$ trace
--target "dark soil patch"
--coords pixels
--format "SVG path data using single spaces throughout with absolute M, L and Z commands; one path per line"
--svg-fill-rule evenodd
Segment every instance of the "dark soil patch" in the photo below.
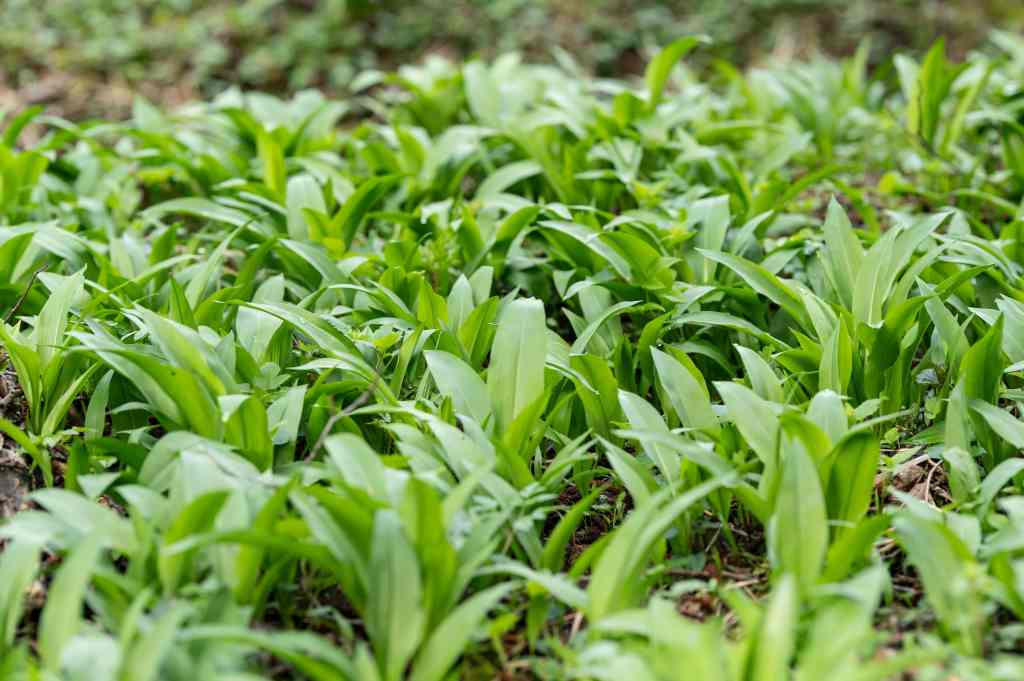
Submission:
M 24 508 L 27 503 L 27 496 L 34 487 L 33 477 L 25 461 L 20 447 L 10 438 L 0 432 L 0 521 L 5 520 Z M 6 369 L 0 372 L 0 416 L 19 427 L 23 424 L 26 413 L 24 397 L 13 371 Z M 7 363 L 5 356 L 2 362 Z

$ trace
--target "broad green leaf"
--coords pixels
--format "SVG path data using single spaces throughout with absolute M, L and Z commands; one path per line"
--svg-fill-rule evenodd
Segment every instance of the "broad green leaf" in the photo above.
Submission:
M 541 166 L 531 159 L 510 163 L 498 169 L 489 175 L 480 185 L 475 194 L 475 199 L 486 199 L 504 192 L 516 183 L 537 175 L 542 172 Z
M 785 398 L 781 383 L 770 366 L 759 354 L 748 348 L 738 345 L 734 345 L 740 356 L 748 379 L 754 392 L 760 397 L 770 402 L 785 403 Z
M 606 489 L 599 486 L 577 502 L 565 513 L 547 539 L 544 549 L 542 564 L 546 569 L 556 572 L 563 568 L 565 559 L 565 551 L 570 539 L 583 520 L 585 515 L 593 504 Z
M 618 386 L 615 377 L 608 365 L 607 361 L 590 354 L 580 354 L 570 356 L 570 367 L 580 376 L 576 383 L 576 392 L 582 402 L 588 425 L 599 435 L 605 438 L 610 438 L 612 424 L 621 418 L 621 409 L 617 398 Z
M 614 248 L 602 239 L 602 232 L 592 230 L 579 224 L 562 220 L 547 220 L 540 223 L 541 227 L 569 237 L 588 249 L 610 265 L 617 274 L 628 281 L 632 279 L 633 273 L 627 260 Z
M 457 412 L 470 416 L 483 425 L 491 413 L 491 399 L 486 384 L 471 367 L 454 355 L 446 352 L 433 350 L 423 353 L 432 376 L 442 395 L 452 400 L 452 404 Z
M 243 228 L 258 220 L 255 216 L 238 209 L 221 204 L 209 199 L 190 197 L 184 197 L 163 202 L 150 207 L 143 212 L 143 217 L 158 218 L 170 213 L 178 213 L 200 217 L 213 221 L 223 223 L 238 228 Z
M 306 174 L 300 174 L 292 177 L 288 180 L 286 188 L 287 229 L 289 238 L 300 241 L 309 239 L 310 235 L 306 211 L 312 211 L 323 214 L 328 210 L 323 197 L 323 192 L 321 187 L 313 176 Z
M 421 605 L 423 577 L 420 573 L 415 554 L 399 523 L 399 517 L 392 511 L 379 511 L 375 516 L 370 563 L 370 580 L 366 616 L 367 633 L 374 648 L 384 681 L 398 681 L 403 677 L 406 666 L 423 639 L 426 617 Z
M 652 110 L 656 109 L 661 100 L 665 85 L 674 65 L 695 47 L 708 39 L 701 36 L 687 36 L 678 39 L 662 49 L 651 61 L 647 66 L 645 72 L 645 83 L 647 87 L 648 103 L 648 108 Z
M 457 607 L 434 631 L 425 642 L 413 663 L 410 681 L 442 681 L 470 640 L 480 628 L 488 611 L 494 608 L 502 598 L 512 591 L 515 585 L 501 584 L 490 588 L 473 596 Z
M 30 541 L 9 541 L 0 557 L 0 650 L 5 650 L 13 645 L 18 631 L 18 624 L 24 610 L 24 595 L 38 572 L 40 560 L 40 547 Z
M 347 484 L 363 490 L 372 497 L 383 500 L 388 497 L 387 470 L 380 458 L 368 445 L 364 440 L 350 433 L 342 433 L 328 437 L 324 443 L 331 463 Z
M 230 493 L 223 490 L 215 490 L 197 497 L 187 504 L 176 516 L 164 534 L 164 549 L 160 554 L 157 566 L 161 584 L 166 592 L 173 593 L 178 587 L 182 578 L 192 565 L 195 550 L 187 550 L 183 551 L 171 548 L 174 544 L 194 535 L 208 531 L 213 525 L 217 515 L 229 498 Z
M 718 420 L 714 413 L 705 388 L 698 381 L 690 370 L 673 357 L 657 349 L 652 347 L 651 354 L 658 377 L 676 414 L 684 426 L 707 431 L 715 435 L 719 430 Z
M 829 456 L 832 460 L 831 471 L 826 492 L 829 518 L 845 524 L 837 528 L 837 536 L 841 535 L 849 528 L 860 522 L 869 507 L 874 489 L 875 477 L 880 459 L 879 443 L 871 432 L 853 432 L 838 443 Z
M 284 155 L 282 148 L 271 134 L 261 131 L 257 138 L 257 147 L 258 155 L 262 164 L 262 175 L 264 184 L 279 201 L 284 201 L 286 190 L 285 184 L 286 178 L 286 173 Z
M 864 251 L 843 208 L 833 197 L 829 203 L 826 218 L 822 227 L 826 248 L 823 258 L 827 265 L 833 285 L 842 304 L 848 309 L 852 309 L 855 283 L 864 259 Z
M 65 647 L 80 629 L 83 618 L 83 603 L 88 586 L 94 575 L 100 556 L 103 539 L 97 535 L 84 537 L 71 551 L 56 573 L 48 591 L 46 604 L 40 618 L 38 633 L 38 645 L 39 655 L 44 669 L 55 674 L 59 671 Z
M 976 399 L 970 401 L 969 408 L 982 417 L 991 429 L 1000 437 L 1018 450 L 1024 450 L 1024 423 L 1005 410 L 987 402 Z M 961 441 L 961 446 L 967 443 Z
M 39 314 L 34 330 L 31 337 L 36 346 L 40 364 L 44 371 L 62 350 L 61 346 L 65 343 L 64 332 L 67 327 L 68 317 L 72 304 L 84 289 L 84 275 L 80 272 L 63 279 L 51 293 Z
M 796 629 L 799 616 L 799 595 L 800 583 L 797 577 L 791 574 L 784 574 L 776 583 L 765 612 L 756 641 L 756 648 L 751 678 L 755 681 L 772 681 L 789 676 L 790 660 L 796 646 Z
M 788 313 L 806 330 L 813 330 L 801 297 L 780 279 L 762 266 L 728 253 L 697 249 L 704 257 L 714 262 L 724 265 L 741 277 L 752 289 L 771 300 Z
M 540 398 L 544 391 L 544 368 L 547 351 L 547 338 L 543 304 L 537 299 L 519 299 L 511 301 L 500 315 L 491 352 L 491 363 L 487 373 L 487 384 L 499 432 L 506 430 L 521 412 Z
M 571 354 L 581 354 L 586 352 L 591 340 L 600 329 L 605 322 L 614 317 L 624 313 L 637 306 L 638 301 L 624 301 L 609 307 L 589 323 L 585 329 L 581 332 L 573 343 L 570 350 Z
M 776 408 L 769 402 L 761 398 L 748 388 L 737 383 L 716 382 L 714 386 L 723 399 L 729 416 L 751 448 L 763 462 L 768 470 L 775 467 L 776 442 L 779 424 Z
M 659 486 L 649 468 L 635 457 L 609 442 L 603 441 L 604 452 L 616 476 L 621 482 L 633 499 L 635 506 L 644 503 Z
M 356 191 L 351 195 L 332 218 L 328 228 L 328 237 L 339 240 L 345 251 L 350 248 L 369 211 L 383 198 L 384 194 L 395 182 L 396 178 L 389 176 L 370 178 L 357 187 Z
M 225 238 L 207 257 L 202 266 L 198 268 L 186 286 L 185 295 L 191 309 L 196 309 L 209 289 L 219 276 L 224 257 L 228 247 L 241 230 L 236 230 Z
M 33 500 L 63 522 L 72 527 L 83 537 L 95 538 L 105 548 L 110 548 L 130 554 L 138 549 L 137 536 L 129 521 L 107 507 L 88 499 L 80 494 L 58 488 L 35 490 L 31 496 Z
M 980 340 L 971 346 L 965 354 L 961 363 L 961 373 L 964 389 L 963 395 L 967 403 L 972 405 L 977 401 L 993 404 L 997 401 L 1005 362 L 1001 350 L 1002 344 L 1003 320 L 1001 315 Z M 976 435 L 986 451 L 991 466 L 1003 459 L 1002 450 L 987 421 L 975 410 L 971 415 Z
M 660 413 L 644 399 L 632 393 L 620 390 L 618 394 L 619 403 L 627 420 L 633 428 L 640 430 L 648 430 L 658 433 L 670 433 Z M 681 473 L 680 462 L 675 452 L 670 448 L 658 443 L 644 444 L 644 450 L 657 467 L 668 485 L 673 485 L 680 479 Z
M 810 589 L 820 576 L 828 542 L 828 531 L 825 499 L 817 467 L 801 446 L 784 446 L 792 440 L 783 437 L 780 477 L 774 512 L 768 527 L 769 554 L 774 568 L 779 575 L 792 574 L 802 592 Z
M 256 396 L 238 395 L 225 395 L 217 398 L 224 424 L 224 440 L 232 445 L 259 470 L 267 470 L 273 465 L 273 443 L 270 437 L 267 410 Z
M 121 675 L 124 681 L 153 681 L 160 678 L 161 665 L 174 646 L 179 629 L 191 610 L 186 605 L 178 605 L 163 613 L 133 646 L 122 665 Z
M 926 598 L 938 617 L 938 624 L 954 641 L 962 654 L 975 655 L 980 654 L 984 624 L 981 612 L 975 600 L 979 596 L 964 582 L 974 562 L 968 549 L 954 532 L 940 523 L 922 518 L 911 512 L 902 512 L 894 518 L 893 526 L 923 583 Z
M 690 507 L 721 486 L 721 479 L 713 479 L 673 497 L 673 488 L 666 488 L 637 506 L 624 523 L 613 533 L 609 544 L 594 567 L 587 591 L 589 602 L 587 613 L 592 622 L 599 622 L 603 617 L 613 614 L 636 604 L 642 584 L 640 571 L 644 568 L 652 548 L 677 518 Z

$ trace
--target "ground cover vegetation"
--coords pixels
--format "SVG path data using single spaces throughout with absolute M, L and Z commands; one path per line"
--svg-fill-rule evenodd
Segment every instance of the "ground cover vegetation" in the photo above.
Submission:
M 1024 6 L 1013 0 L 417 0 L 7 0 L 0 4 L 0 110 L 40 104 L 63 118 L 126 117 L 136 92 L 167 108 L 216 95 L 228 85 L 285 95 L 309 86 L 343 97 L 354 76 L 369 68 L 392 69 L 437 53 L 457 61 L 518 51 L 530 62 L 553 62 L 565 51 L 587 72 L 605 76 L 640 75 L 650 52 L 682 35 L 701 32 L 715 41 L 694 57 L 700 64 L 719 58 L 742 64 L 771 59 L 804 57 L 817 51 L 836 56 L 851 55 L 862 39 L 871 38 L 871 64 L 886 59 L 895 50 L 924 52 L 938 35 L 947 35 L 949 52 L 959 58 L 984 42 L 991 27 L 1024 29 Z
M 954 63 L 941 43 L 868 72 L 866 46 L 846 61 L 818 60 L 743 72 L 724 63 L 698 76 L 684 64 L 705 42 L 688 36 L 664 46 L 637 81 L 591 79 L 572 67 L 526 65 L 513 56 L 456 65 L 440 60 L 359 76 L 344 101 L 307 92 L 285 99 L 236 91 L 170 112 L 137 99 L 130 120 L 73 123 L 30 108 L 4 120 L 0 142 L 0 334 L 3 351 L 0 481 L 0 677 L 99 681 L 561 679 L 852 680 L 1021 678 L 1024 602 L 1024 376 L 1024 39 L 997 32 L 986 49 Z

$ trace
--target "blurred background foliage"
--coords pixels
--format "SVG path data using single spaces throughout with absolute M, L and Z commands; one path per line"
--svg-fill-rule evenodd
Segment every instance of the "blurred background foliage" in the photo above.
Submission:
M 0 110 L 42 103 L 53 113 L 75 118 L 125 113 L 136 91 L 165 106 L 212 95 L 230 85 L 282 94 L 313 86 L 341 94 L 357 72 L 373 68 L 390 69 L 435 53 L 454 59 L 518 50 L 531 60 L 551 60 L 562 50 L 584 69 L 594 74 L 622 76 L 640 71 L 651 49 L 685 33 L 705 33 L 716 41 L 704 59 L 722 58 L 741 65 L 783 61 L 817 53 L 849 55 L 864 36 L 871 40 L 873 63 L 882 62 L 893 49 L 920 50 L 944 34 L 955 57 L 983 45 L 990 29 L 1019 30 L 1024 24 L 1024 4 L 1018 0 L 532 0 L 184 0 L 3 0 L 0 4 Z

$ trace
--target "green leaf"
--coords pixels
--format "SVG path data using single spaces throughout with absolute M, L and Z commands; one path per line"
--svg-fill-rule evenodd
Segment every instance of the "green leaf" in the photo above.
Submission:
M 328 236 L 335 239 L 339 240 L 345 251 L 350 249 L 354 239 L 365 219 L 368 212 L 383 199 L 384 195 L 396 182 L 397 178 L 390 176 L 370 178 L 358 186 L 351 196 L 347 199 L 338 212 L 332 218 L 328 228 Z
M 59 395 L 52 395 L 50 399 L 49 412 L 46 413 L 46 420 L 42 422 L 43 426 L 38 433 L 45 437 L 57 432 L 71 408 L 72 403 L 82 392 L 82 388 L 96 370 L 99 369 L 99 365 L 93 365 L 83 372 Z
M 86 591 L 99 561 L 103 538 L 97 535 L 84 537 L 69 553 L 63 564 L 59 567 L 49 588 L 46 603 L 41 614 L 38 633 L 38 645 L 39 655 L 44 669 L 55 674 L 59 671 L 64 649 L 81 627 L 83 616 L 83 603 Z
M 860 242 L 843 208 L 833 197 L 829 202 L 826 218 L 822 227 L 826 247 L 823 257 L 828 269 L 832 283 L 842 304 L 848 309 L 852 309 L 855 283 L 864 260 L 864 252 Z
M 39 447 L 22 431 L 14 424 L 4 418 L 0 417 L 0 431 L 8 436 L 18 444 L 32 459 L 35 465 L 39 466 L 43 475 L 44 485 L 53 486 L 53 474 L 51 458 L 47 449 Z
M 674 325 L 698 325 L 721 326 L 738 332 L 747 334 L 769 345 L 782 348 L 787 347 L 785 343 L 774 337 L 748 320 L 730 314 L 713 311 L 702 311 L 681 315 L 674 320 Z
M 635 605 L 642 591 L 643 581 L 640 574 L 655 543 L 663 538 L 664 534 L 680 515 L 723 484 L 722 479 L 713 479 L 671 498 L 674 489 L 666 488 L 637 506 L 622 525 L 611 535 L 611 539 L 594 568 L 587 590 L 589 601 L 587 614 L 593 624 L 605 617 Z
M 86 441 L 103 437 L 107 407 L 109 403 L 110 384 L 115 372 L 111 371 L 106 372 L 94 389 L 86 411 L 85 422 L 86 429 L 85 436 Z
M 687 36 L 678 39 L 661 50 L 651 61 L 647 66 L 645 72 L 645 82 L 648 93 L 648 108 L 652 111 L 656 109 L 661 100 L 665 85 L 675 64 L 700 43 L 708 42 L 704 36 Z
M 302 241 L 310 239 L 310 232 L 307 222 L 307 211 L 323 214 L 327 212 L 327 206 L 323 197 L 323 191 L 320 185 L 310 174 L 299 174 L 289 179 L 286 186 L 286 194 L 287 224 L 288 236 L 292 239 Z
M 399 517 L 392 511 L 380 511 L 375 516 L 370 563 L 370 585 L 365 619 L 367 632 L 375 650 L 384 681 L 400 681 L 407 665 L 423 638 L 426 618 L 421 606 L 422 580 L 415 554 L 399 523 Z
M 723 382 L 716 382 L 714 386 L 723 399 L 729 416 L 751 448 L 763 462 L 768 470 L 775 466 L 776 441 L 779 425 L 776 409 L 772 404 L 761 398 L 748 388 L 737 383 Z
M 826 558 L 826 567 L 822 576 L 822 582 L 834 582 L 845 578 L 861 561 L 865 561 L 877 538 L 890 527 L 891 519 L 887 514 L 868 516 L 854 527 L 848 529 L 840 535 L 836 539 L 829 548 Z
M 25 600 L 24 595 L 38 572 L 40 560 L 40 547 L 32 541 L 8 541 L 0 557 L 0 651 L 5 651 L 14 644 L 18 630 L 18 624 L 24 610 Z
M 212 527 L 217 515 L 229 498 L 230 492 L 223 490 L 215 490 L 199 496 L 187 504 L 175 517 L 165 532 L 163 538 L 164 546 L 157 563 L 159 578 L 164 590 L 169 593 L 174 593 L 189 569 L 196 551 L 192 549 L 186 550 L 169 550 L 174 544 L 187 538 L 207 531 Z
M 42 369 L 45 372 L 54 358 L 62 353 L 69 312 L 74 301 L 84 290 L 84 277 L 81 271 L 68 277 L 63 278 L 58 286 L 54 288 L 39 314 L 34 330 L 31 337 L 35 344 Z
M 822 347 L 821 359 L 819 365 L 819 390 L 830 390 L 841 395 L 847 394 L 847 390 L 851 377 L 854 359 L 853 354 L 853 342 L 846 328 L 845 324 L 840 322 L 835 325 L 832 332 Z
M 624 301 L 609 307 L 603 311 L 587 325 L 587 327 L 581 332 L 573 343 L 570 350 L 571 354 L 581 354 L 587 351 L 587 348 L 595 334 L 599 331 L 603 324 L 613 317 L 624 313 L 636 307 L 639 301 Z
M 836 536 L 842 536 L 846 528 L 853 527 L 861 521 L 868 509 L 874 489 L 875 476 L 880 462 L 880 453 L 879 444 L 873 433 L 862 431 L 852 433 L 840 441 L 829 455 L 832 460 L 827 492 L 829 518 L 846 524 L 837 528 Z
M 605 438 L 611 437 L 611 428 L 613 423 L 621 418 L 621 409 L 617 400 L 618 384 L 607 361 L 590 354 L 570 356 L 570 365 L 580 378 L 575 380 L 577 394 L 583 405 L 588 425 L 599 435 Z
M 817 467 L 802 446 L 792 446 L 792 434 L 787 430 L 782 438 L 779 488 L 776 496 L 775 509 L 768 527 L 769 554 L 774 568 L 778 574 L 792 574 L 802 591 L 810 589 L 820 576 L 828 542 L 828 531 L 825 499 Z
M 582 225 L 562 220 L 547 220 L 540 223 L 540 227 L 558 234 L 564 234 L 588 249 L 610 265 L 614 271 L 627 281 L 632 279 L 633 273 L 627 260 L 614 248 L 602 239 L 602 232 L 593 230 Z
M 965 354 L 961 363 L 961 372 L 964 388 L 964 397 L 969 405 L 979 401 L 993 404 L 997 402 L 1005 362 L 1002 352 L 1003 317 L 1001 315 L 980 340 L 971 346 Z M 986 420 L 975 410 L 971 416 L 978 439 L 985 449 L 990 466 L 1003 460 L 1002 450 Z
M 257 147 L 258 155 L 262 164 L 262 172 L 263 182 L 279 202 L 283 202 L 286 194 L 286 173 L 284 155 L 282 148 L 271 134 L 261 131 L 257 138 Z
M 475 197 L 478 200 L 486 199 L 498 195 L 517 183 L 542 173 L 541 165 L 532 160 L 523 160 L 510 163 L 494 171 L 482 182 L 476 192 Z
M 563 568 L 565 560 L 565 551 L 569 541 L 592 505 L 600 496 L 605 491 L 605 487 L 598 487 L 582 498 L 571 507 L 559 521 L 548 537 L 544 548 L 541 565 L 546 569 L 557 573 Z
M 219 276 L 224 257 L 228 247 L 241 230 L 237 230 L 227 236 L 209 255 L 203 264 L 191 278 L 185 290 L 185 295 L 190 308 L 194 310 L 198 307 L 207 291 Z
M 686 427 L 705 431 L 716 435 L 719 431 L 718 420 L 714 413 L 705 388 L 695 376 L 696 367 L 690 368 L 684 367 L 678 360 L 652 346 L 651 354 L 658 378 L 668 397 L 673 409 L 681 422 Z
M 379 457 L 364 440 L 350 433 L 341 433 L 325 439 L 325 447 L 332 465 L 348 485 L 364 490 L 369 496 L 384 500 L 388 495 L 387 470 Z
M 733 346 L 739 354 L 753 391 L 762 398 L 770 402 L 785 403 L 785 398 L 781 383 L 776 375 L 767 362 L 759 354 L 748 348 L 737 344 Z
M 999 436 L 1018 450 L 1024 449 L 1024 423 L 1003 409 L 984 401 L 976 399 L 970 401 L 970 409 L 982 417 L 989 427 Z M 966 444 L 961 442 L 960 447 Z
M 729 200 L 727 196 L 714 196 L 697 202 L 692 206 L 690 218 L 700 225 L 700 231 L 697 238 L 697 242 L 701 248 L 711 252 L 718 252 L 722 250 L 728 230 L 731 219 Z M 716 261 L 705 256 L 701 262 L 702 270 L 702 276 L 700 281 L 710 284 L 714 282 L 717 265 Z
M 670 432 L 659 412 L 644 399 L 632 393 L 620 390 L 618 395 L 619 403 L 627 419 L 632 427 L 639 430 L 648 430 L 658 433 L 666 434 Z M 681 470 L 679 458 L 672 449 L 660 443 L 653 442 L 643 444 L 644 450 L 657 467 L 667 483 L 671 485 L 680 480 Z
M 267 470 L 273 465 L 273 443 L 270 437 L 267 410 L 256 396 L 244 395 L 225 395 L 218 398 L 219 405 L 224 426 L 224 438 L 226 442 L 236 447 L 242 455 L 250 461 L 260 470 Z
M 44 111 L 44 107 L 37 105 L 27 107 L 13 118 L 10 121 L 5 127 L 2 139 L 2 144 L 9 148 L 14 148 L 21 132 L 34 119 Z
M 128 520 L 119 516 L 116 512 L 77 493 L 58 488 L 34 490 L 30 498 L 65 523 L 76 530 L 82 536 L 95 537 L 103 546 L 127 553 L 132 553 L 138 549 L 138 541 L 134 529 Z
M 768 270 L 762 266 L 728 253 L 699 249 L 698 252 L 711 261 L 724 265 L 741 277 L 752 289 L 774 302 L 789 314 L 806 330 L 813 330 L 802 300 L 799 295 Z
M 510 302 L 500 316 L 491 351 L 491 364 L 487 374 L 487 384 L 496 419 L 496 424 L 499 432 L 504 432 L 525 409 L 538 401 L 544 391 L 544 367 L 547 354 L 547 334 L 543 304 L 538 299 L 518 299 Z
M 143 218 L 156 219 L 166 214 L 177 213 L 200 217 L 215 222 L 223 223 L 238 228 L 243 228 L 258 220 L 253 215 L 236 208 L 226 206 L 209 199 L 192 197 L 185 197 L 166 201 L 155 205 L 148 208 L 141 214 Z
M 234 564 L 235 573 L 234 594 L 240 603 L 250 603 L 256 594 L 256 587 L 260 568 L 268 551 L 264 547 L 248 544 L 239 545 Z M 252 524 L 253 531 L 272 535 L 274 525 L 285 510 L 289 495 L 294 487 L 294 480 L 287 484 L 281 485 L 263 505 L 256 514 Z
M 616 477 L 620 480 L 634 501 L 634 506 L 645 502 L 659 486 L 649 469 L 635 457 L 607 441 L 602 441 L 603 447 L 606 457 L 611 465 Z
M 515 587 L 511 584 L 501 584 L 481 592 L 468 599 L 449 614 L 426 640 L 413 664 L 409 681 L 442 681 L 459 656 L 460 652 L 464 650 L 474 634 L 479 631 L 486 615 Z
M 774 681 L 789 677 L 790 660 L 796 647 L 796 633 L 799 614 L 799 594 L 800 582 L 794 575 L 785 574 L 777 582 L 769 601 L 756 641 L 756 649 L 751 677 L 755 681 Z
M 267 651 L 295 667 L 299 672 L 315 681 L 336 681 L 340 679 L 347 681 L 369 681 L 373 678 L 364 674 L 357 676 L 353 670 L 352 658 L 320 635 L 302 631 L 282 631 L 264 632 L 245 627 L 226 624 L 209 624 L 188 627 L 178 634 L 183 642 L 204 642 L 208 641 L 253 646 Z
M 891 229 L 883 234 L 866 253 L 855 282 L 852 311 L 856 321 L 876 328 L 883 319 L 883 303 L 887 300 L 898 274 L 909 264 L 917 247 L 949 218 L 949 212 L 924 217 L 909 226 Z
M 945 42 L 941 37 L 932 46 L 921 65 L 917 80 L 918 114 L 916 125 L 911 125 L 910 130 L 920 135 L 927 145 L 934 148 L 939 124 L 942 117 L 942 106 L 951 89 L 952 84 L 963 68 L 950 66 L 945 57 Z
M 491 401 L 486 384 L 471 367 L 454 355 L 447 352 L 433 350 L 423 352 L 428 366 L 440 393 L 451 400 L 456 412 L 468 415 L 481 424 L 485 424 L 491 413 Z
M 159 678 L 162 663 L 174 647 L 178 631 L 186 618 L 190 613 L 190 608 L 184 605 L 175 605 L 159 616 L 151 626 L 132 647 L 122 665 L 121 678 L 125 681 L 154 681 Z
M 903 512 L 896 516 L 893 525 L 906 552 L 923 583 L 925 596 L 937 615 L 940 628 L 955 641 L 960 654 L 977 655 L 981 653 L 983 632 L 985 623 L 983 614 L 976 601 L 978 595 L 971 587 L 967 576 L 975 566 L 969 550 L 950 528 L 940 523 L 922 518 L 911 512 Z

